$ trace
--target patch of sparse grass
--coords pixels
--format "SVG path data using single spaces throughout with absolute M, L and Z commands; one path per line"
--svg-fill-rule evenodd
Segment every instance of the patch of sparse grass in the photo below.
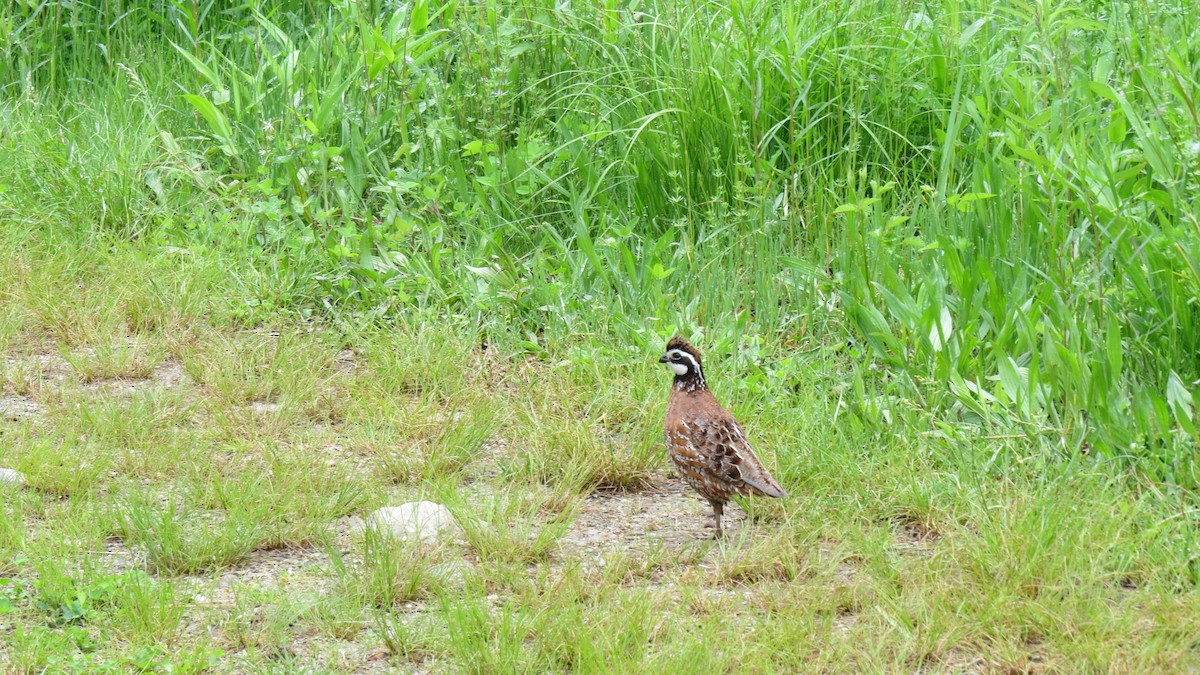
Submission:
M 518 414 L 509 431 L 511 449 L 501 463 L 502 473 L 513 478 L 521 478 L 577 491 L 603 490 L 626 491 L 642 489 L 652 484 L 656 473 L 663 465 L 661 429 L 645 423 L 646 415 L 635 423 L 625 418 L 629 413 L 620 402 L 626 398 L 626 383 L 616 380 L 590 382 L 592 369 L 581 369 L 585 376 L 582 386 L 576 386 L 567 375 L 572 370 L 561 366 L 553 369 L 534 367 L 513 376 L 528 394 L 513 402 Z M 662 372 L 661 386 L 655 394 L 664 400 L 670 378 Z
M 10 636 L 7 660 L 14 673 L 22 675 L 35 675 L 46 672 L 52 667 L 62 668 L 67 672 L 72 664 L 78 673 L 90 661 L 84 653 L 92 644 L 82 629 L 63 631 L 40 625 L 18 625 Z
M 189 508 L 168 496 L 165 504 L 135 493 L 124 500 L 118 507 L 122 534 L 127 544 L 145 556 L 147 569 L 153 573 L 168 575 L 198 574 L 226 568 L 239 562 L 252 550 L 261 544 L 267 535 L 265 525 L 248 514 L 233 511 L 222 513 L 204 512 Z
M 203 316 L 221 311 L 215 300 L 214 287 L 221 284 L 220 271 L 205 269 L 204 263 L 183 251 L 176 251 L 173 258 L 159 258 L 154 261 L 164 267 L 178 269 L 180 259 L 198 263 L 187 276 L 176 273 L 156 273 L 157 269 L 137 270 L 139 280 L 144 274 L 151 277 L 149 283 L 133 283 L 122 297 L 121 308 L 122 319 L 131 333 L 138 335 L 153 335 L 170 353 L 175 354 L 198 339 L 197 331 L 203 324 Z
M 484 598 L 468 597 L 451 603 L 447 603 L 442 612 L 446 622 L 447 646 L 455 661 L 465 672 L 476 673 L 528 670 L 530 665 L 523 663 L 524 645 L 536 635 L 535 617 L 514 611 L 512 605 L 503 605 L 493 609 Z
M 39 393 L 39 389 L 45 386 L 45 380 L 41 371 L 37 364 L 26 360 L 15 359 L 6 363 L 0 363 L 0 391 L 6 395 L 35 397 Z
M 232 648 L 245 651 L 245 655 L 254 661 L 261 658 L 268 664 L 282 660 L 286 662 L 294 656 L 291 649 L 291 629 L 298 621 L 304 609 L 290 597 L 273 590 L 247 588 L 241 592 L 237 602 L 221 625 L 222 632 Z
M 19 493 L 21 489 L 6 482 L 0 484 L 0 494 L 3 498 L 0 508 L 0 578 L 6 578 L 16 570 L 15 561 L 24 551 L 27 529 L 24 499 Z
M 86 350 L 80 351 L 62 350 L 62 356 L 70 365 L 80 380 L 85 384 L 112 379 L 124 379 L 139 380 L 148 378 L 165 355 L 155 342 L 137 336 L 130 338 L 113 337 L 92 343 Z
M 341 561 L 339 567 L 341 593 L 361 604 L 378 609 L 390 610 L 400 604 L 428 600 L 436 596 L 451 582 L 455 568 L 444 544 L 412 537 L 401 539 L 374 527 L 365 527 L 356 539 L 357 548 L 351 559 Z
M 23 307 L 19 304 L 11 300 L 1 303 L 4 307 L 0 307 L 0 353 L 6 352 L 13 346 L 20 343 L 26 331 L 26 320 L 23 314 Z M 0 298 L 5 297 L 0 294 Z
M 419 665 L 435 657 L 444 653 L 444 631 L 438 624 L 438 620 L 427 615 L 420 615 L 408 613 L 378 612 L 373 620 L 372 629 L 393 657 L 410 664 Z
M 423 328 L 415 331 L 393 331 L 369 334 L 358 337 L 355 352 L 364 362 L 366 370 L 362 376 L 364 387 L 379 398 L 406 397 L 418 397 L 446 401 L 463 390 L 468 383 L 479 378 L 481 369 L 487 368 L 472 344 L 462 336 L 444 331 Z
M 69 260 L 59 256 L 48 257 L 41 261 L 39 278 L 27 280 L 22 295 L 22 302 L 33 315 L 37 326 L 54 337 L 66 349 L 82 348 L 93 343 L 101 343 L 122 330 L 115 294 L 108 289 L 95 287 L 93 278 L 85 280 L 94 270 L 80 269 L 79 264 L 89 265 L 84 259 Z
M 716 574 L 721 581 L 740 586 L 774 581 L 784 583 L 793 581 L 806 572 L 810 564 L 809 560 L 814 542 L 795 541 L 784 533 L 757 530 L 753 528 L 747 528 L 722 541 L 722 550 L 717 562 Z
M 329 521 L 355 512 L 363 503 L 367 496 L 358 476 L 336 465 L 336 460 L 328 460 L 316 454 L 278 449 L 263 450 L 259 462 L 226 467 L 222 470 L 210 463 L 195 465 L 189 470 L 184 483 L 190 498 L 206 508 L 222 509 L 240 519 L 256 523 L 262 529 L 260 547 L 315 545 L 327 538 Z
M 525 565 L 545 560 L 574 518 L 577 503 L 565 508 L 547 509 L 554 497 L 541 492 L 508 489 L 486 497 L 474 497 L 466 501 L 460 493 L 457 504 L 451 506 L 470 546 L 481 562 Z
M 48 625 L 71 637 L 77 648 L 84 653 L 94 652 L 117 640 L 133 645 L 160 644 L 176 634 L 187 606 L 169 583 L 155 580 L 137 569 L 118 574 L 107 573 L 93 563 L 82 564 L 75 573 L 63 569 L 57 560 L 43 559 L 35 562 L 34 567 L 39 575 L 20 610 L 38 616 Z
M 329 351 L 312 344 L 311 340 L 296 334 L 275 334 L 257 332 L 232 337 L 219 333 L 209 335 L 184 357 L 183 364 L 188 373 L 220 407 L 242 406 L 254 403 L 299 403 L 315 394 L 321 377 L 326 376 L 333 358 Z
M 2 454 L 12 466 L 24 474 L 28 488 L 53 497 L 79 497 L 89 494 L 107 481 L 109 471 L 114 464 L 113 454 L 102 445 L 34 435 L 28 432 L 20 436 L 14 435 L 6 440 L 9 447 Z
M 675 615 L 664 594 L 608 584 L 598 586 L 592 578 L 571 567 L 555 577 L 543 576 L 532 581 L 529 593 L 494 604 L 478 597 L 446 598 L 437 616 L 445 623 L 445 641 L 432 643 L 444 650 L 464 672 L 587 671 L 613 669 L 629 672 L 656 670 L 654 657 L 647 658 L 645 644 L 671 637 L 673 624 L 682 633 L 688 624 L 671 622 Z
M 381 458 L 386 475 L 398 482 L 426 482 L 459 475 L 483 454 L 485 446 L 504 422 L 502 413 L 493 402 L 485 398 L 477 401 L 460 400 L 455 408 L 445 409 L 438 408 L 436 412 L 422 416 L 417 412 L 426 406 L 409 407 L 417 414 L 417 419 L 425 419 L 429 422 L 424 429 L 417 428 L 410 444 L 388 451 Z M 420 422 L 406 420 L 406 427 L 420 427 Z M 456 408 L 465 402 L 463 410 Z
M 277 437 L 295 424 L 308 420 L 328 421 L 340 417 L 345 398 L 334 389 L 333 353 L 319 338 L 290 333 L 276 335 L 258 332 L 231 337 L 215 333 L 184 352 L 182 362 L 189 375 L 201 388 L 210 413 L 229 438 L 250 435 Z
M 523 418 L 518 424 L 517 431 L 528 428 L 531 433 L 514 438 L 511 442 L 516 448 L 514 455 L 506 460 L 504 472 L 513 478 L 523 478 L 550 485 L 567 486 L 577 491 L 600 489 L 624 491 L 641 489 L 652 483 L 655 473 L 662 465 L 661 447 L 653 439 L 661 435 L 645 433 L 615 434 L 583 420 L 538 415 Z
M 113 595 L 112 602 L 114 609 L 114 625 L 127 639 L 157 643 L 165 642 L 177 633 L 187 605 L 170 582 L 157 580 L 136 569 L 124 575 Z
M 61 466 L 64 471 L 77 467 L 80 480 L 101 470 L 119 471 L 122 475 L 153 479 L 172 475 L 179 469 L 180 459 L 195 451 L 191 444 L 199 442 L 205 433 L 196 423 L 194 406 L 181 392 L 158 388 L 112 393 L 85 392 L 61 387 L 53 400 L 45 396 L 38 397 L 47 404 L 50 437 L 41 441 L 43 445 L 56 443 L 62 446 L 58 463 L 46 467 Z M 81 445 L 89 449 L 85 452 L 77 452 L 73 449 Z
M 64 435 L 74 435 L 113 449 L 125 449 L 137 452 L 144 448 L 170 447 L 176 433 L 192 422 L 192 406 L 179 392 L 149 389 L 120 397 L 105 397 L 97 401 L 88 396 L 69 393 L 64 395 L 63 404 L 55 413 Z

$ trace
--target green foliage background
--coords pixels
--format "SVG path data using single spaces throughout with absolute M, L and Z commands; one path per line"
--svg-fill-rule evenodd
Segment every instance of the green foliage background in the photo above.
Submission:
M 1022 434 L 1063 458 L 1099 457 L 1189 490 L 1197 486 L 1195 394 L 1200 373 L 1200 225 L 1196 203 L 1200 154 L 1200 9 L 1188 0 L 1129 2 L 1050 0 L 1039 2 L 930 1 L 539 2 L 109 1 L 19 0 L 0 7 L 0 223 L 49 238 L 109 246 L 133 239 L 164 255 L 220 255 L 254 302 L 233 309 L 251 324 L 288 312 L 346 323 L 447 321 L 488 340 L 550 358 L 601 354 L 642 359 L 678 328 L 698 337 L 740 374 L 739 386 L 766 397 L 811 374 L 806 355 L 821 351 L 847 364 L 829 390 L 847 409 L 843 420 L 884 431 L 898 421 L 938 434 Z

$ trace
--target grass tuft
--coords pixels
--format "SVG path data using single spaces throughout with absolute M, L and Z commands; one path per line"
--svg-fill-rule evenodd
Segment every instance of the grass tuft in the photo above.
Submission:
M 155 574 L 174 575 L 198 574 L 226 568 L 239 562 L 264 540 L 263 525 L 242 513 L 231 512 L 224 515 L 197 512 L 178 505 L 169 499 L 165 506 L 140 495 L 133 495 L 120 506 L 122 536 L 145 557 L 147 569 Z
M 438 596 L 450 581 L 451 570 L 446 565 L 450 560 L 442 544 L 412 538 L 401 540 L 388 533 L 369 527 L 364 529 L 358 542 L 358 558 L 341 568 L 341 587 L 343 593 L 372 608 L 390 610 L 402 604 L 428 600 Z

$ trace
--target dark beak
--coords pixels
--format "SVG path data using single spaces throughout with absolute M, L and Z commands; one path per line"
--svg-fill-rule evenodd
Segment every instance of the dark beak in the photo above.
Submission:
M 668 363 L 669 360 L 667 355 L 664 354 L 664 355 L 660 357 L 659 362 L 662 363 Z

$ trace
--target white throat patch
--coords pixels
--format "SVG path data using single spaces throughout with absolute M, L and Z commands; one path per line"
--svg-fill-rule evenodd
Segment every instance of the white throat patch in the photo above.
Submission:
M 689 367 L 683 364 L 673 363 L 669 363 L 667 364 L 670 368 L 675 374 L 680 376 L 685 375 L 689 372 Z

